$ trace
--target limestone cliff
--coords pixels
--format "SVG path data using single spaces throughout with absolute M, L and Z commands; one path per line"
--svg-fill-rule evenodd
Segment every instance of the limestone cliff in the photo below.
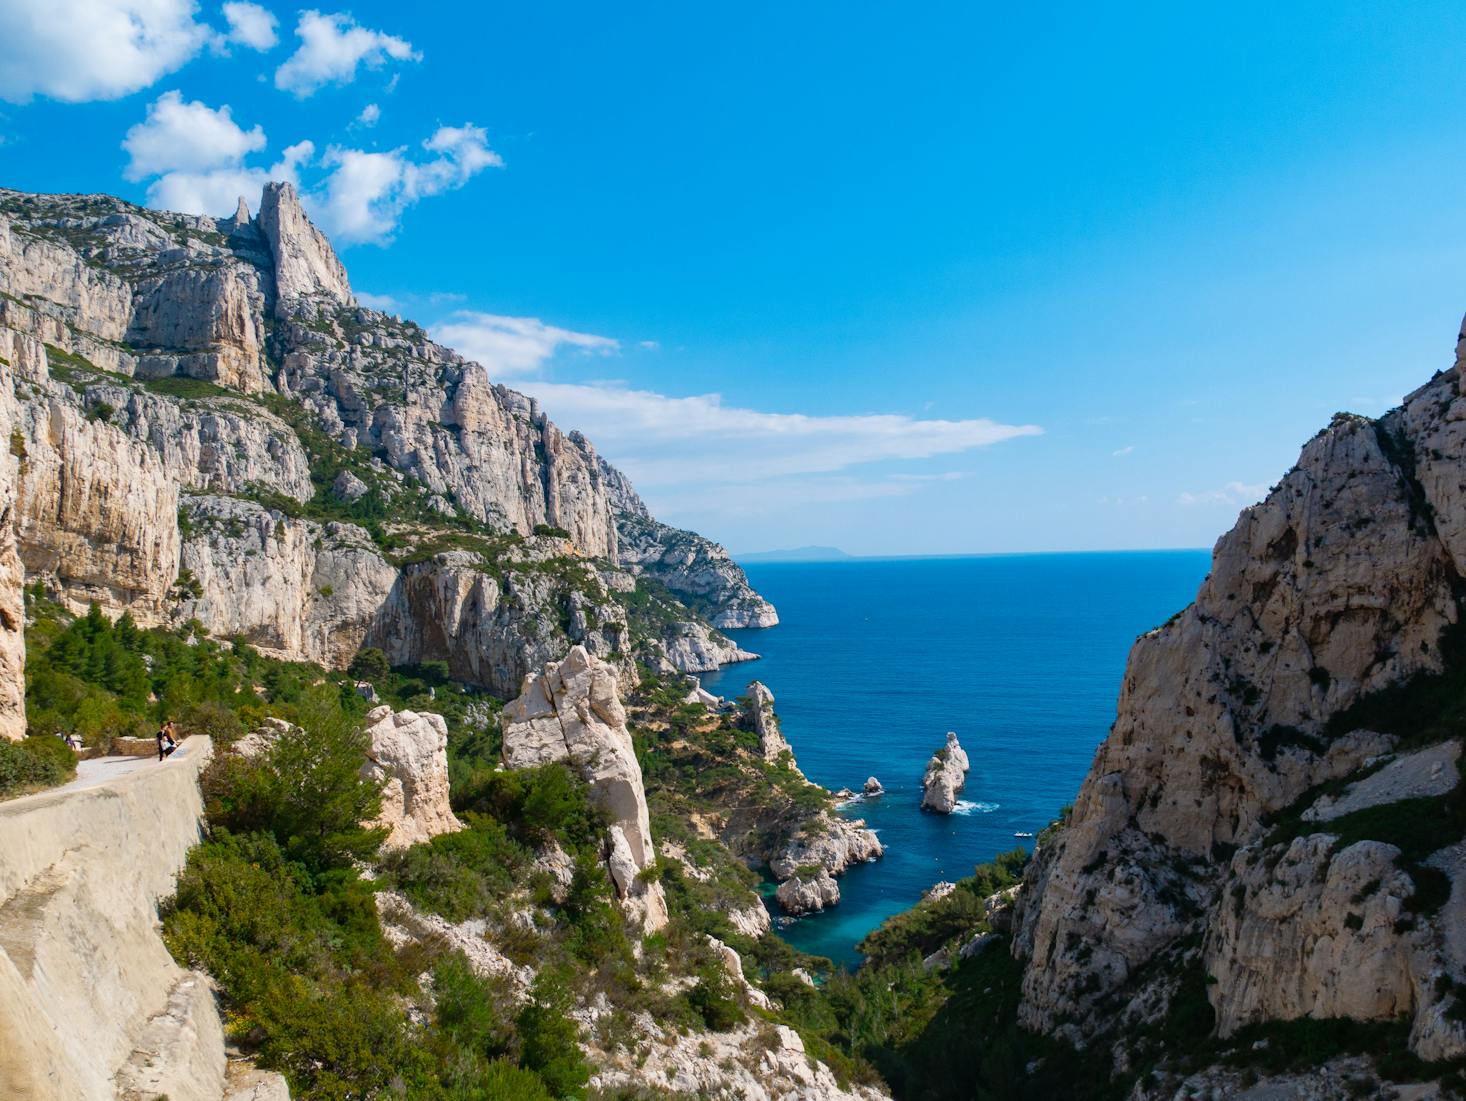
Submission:
M 1353 717 L 1385 690 L 1461 664 L 1456 636 L 1466 555 L 1466 403 L 1459 360 L 1379 421 L 1341 414 L 1303 448 L 1298 464 L 1216 544 L 1211 573 L 1192 605 L 1136 642 L 1125 672 L 1115 726 L 1098 751 L 1066 825 L 1041 846 L 1020 899 L 1015 953 L 1026 962 L 1021 1017 L 1028 1026 L 1082 1042 L 1114 1035 L 1122 1023 L 1157 1019 L 1176 992 L 1176 974 L 1199 965 L 1223 1037 L 1244 1023 L 1307 1016 L 1412 1021 L 1411 1049 L 1428 1060 L 1466 1055 L 1466 1033 L 1452 1011 L 1466 963 L 1457 927 L 1462 904 L 1461 824 L 1430 802 L 1460 788 L 1454 728 L 1433 734 L 1431 704 L 1368 711 L 1387 733 Z M 1404 833 L 1421 813 L 1428 832 Z
M 578 432 L 561 432 L 533 400 L 490 381 L 482 367 L 433 342 L 420 327 L 356 305 L 345 269 L 288 184 L 270 184 L 253 219 L 245 206 L 227 220 L 148 211 L 105 196 L 28 195 L 0 189 L 0 403 L 11 403 L 11 456 L 19 460 L 12 522 L 26 576 L 41 578 L 74 610 L 94 601 L 150 625 L 200 618 L 216 635 L 241 634 L 276 656 L 342 666 L 368 637 L 402 663 L 451 659 L 455 675 L 508 696 L 525 674 L 577 642 L 629 669 L 634 656 L 656 668 L 701 671 L 747 657 L 717 627 L 771 624 L 777 619 L 720 547 L 655 522 L 629 483 Z M 593 582 L 561 564 L 583 560 Z
M 667 911 L 661 883 L 640 875 L 655 864 L 656 852 L 651 833 L 645 790 L 613 669 L 577 645 L 562 661 L 548 663 L 542 671 L 527 677 L 521 695 L 506 706 L 502 715 L 504 761 L 509 768 L 524 768 L 559 761 L 568 762 L 589 784 L 592 801 L 611 817 L 604 858 L 623 905 L 647 933 L 666 925 Z
M 752 590 L 741 567 L 731 559 L 724 548 L 694 533 L 668 527 L 651 518 L 637 499 L 625 500 L 629 487 L 613 499 L 618 506 L 617 527 L 623 560 L 660 583 L 695 608 L 707 611 L 712 625 L 720 629 L 775 626 L 779 618 L 773 606 Z
M 748 685 L 745 694 L 745 719 L 758 738 L 759 751 L 765 761 L 777 764 L 786 759 L 789 767 L 797 769 L 792 748 L 783 734 L 774 709 L 775 699 L 772 692 L 760 681 L 755 680 Z

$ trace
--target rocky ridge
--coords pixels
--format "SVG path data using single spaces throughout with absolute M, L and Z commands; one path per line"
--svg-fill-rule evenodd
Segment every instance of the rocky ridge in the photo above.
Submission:
M 1464 883 L 1459 732 L 1440 722 L 1463 663 L 1457 636 L 1466 563 L 1466 382 L 1463 338 L 1456 362 L 1379 420 L 1341 414 L 1303 448 L 1297 465 L 1216 544 L 1211 574 L 1191 606 L 1137 641 L 1127 664 L 1115 726 L 1098 751 L 1068 821 L 1041 844 L 1017 904 L 1014 953 L 1025 966 L 1020 1018 L 1026 1026 L 1085 1045 L 1113 1043 L 1117 1069 L 1136 1057 L 1134 1023 L 1163 1019 L 1188 980 L 1204 991 L 1222 1038 L 1247 1025 L 1309 1017 L 1409 1023 L 1410 1051 L 1430 1062 L 1466 1056 L 1466 1026 L 1458 1019 L 1466 962 L 1458 929 Z
M 226 220 L 149 211 L 103 196 L 43 196 L 0 190 L 0 340 L 17 473 L 13 524 L 26 577 L 42 579 L 74 610 L 97 600 L 110 615 L 127 609 L 143 625 L 182 623 L 195 615 L 218 634 L 240 634 L 273 655 L 341 667 L 368 636 L 401 663 L 440 659 L 445 650 L 465 654 L 454 674 L 502 695 L 511 695 L 524 675 L 577 642 L 630 668 L 633 653 L 656 668 L 703 670 L 748 657 L 715 627 L 776 621 L 719 546 L 654 522 L 630 485 L 579 433 L 561 433 L 533 400 L 490 382 L 482 369 L 435 343 L 419 327 L 356 305 L 343 267 L 288 185 L 269 185 L 253 220 L 245 206 Z M 448 637 L 419 597 L 428 591 L 463 594 Z M 470 572 L 493 578 L 492 586 L 472 586 Z M 635 532 L 624 555 L 622 528 Z

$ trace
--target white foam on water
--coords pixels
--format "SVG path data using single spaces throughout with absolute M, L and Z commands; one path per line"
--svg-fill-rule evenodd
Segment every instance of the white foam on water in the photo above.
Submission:
M 993 802 L 959 800 L 955 805 L 951 814 L 968 815 L 974 813 L 990 813 L 998 809 L 1000 804 Z

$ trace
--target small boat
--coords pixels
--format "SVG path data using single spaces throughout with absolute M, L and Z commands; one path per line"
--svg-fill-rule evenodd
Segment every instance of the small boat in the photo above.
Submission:
M 1034 834 L 1031 832 L 1023 831 L 1016 831 L 1013 836 L 1016 838 L 1033 838 Z

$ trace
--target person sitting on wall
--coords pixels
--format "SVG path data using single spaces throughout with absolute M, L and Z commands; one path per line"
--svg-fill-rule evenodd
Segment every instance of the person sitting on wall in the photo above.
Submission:
M 170 719 L 160 727 L 157 734 L 157 743 L 160 762 L 177 749 L 177 743 L 173 736 L 173 724 Z

